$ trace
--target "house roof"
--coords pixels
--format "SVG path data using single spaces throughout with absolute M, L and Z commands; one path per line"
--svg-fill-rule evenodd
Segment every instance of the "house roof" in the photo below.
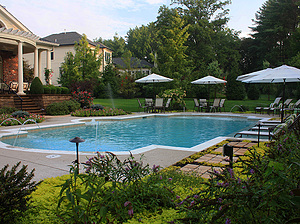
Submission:
M 150 68 L 155 67 L 150 63 L 149 63 L 146 61 L 142 59 L 139 59 L 135 57 L 131 57 L 130 62 L 131 65 L 129 65 L 133 68 Z M 113 58 L 112 60 L 115 65 L 121 68 L 125 68 L 127 67 L 122 58 Z
M 71 45 L 75 45 L 75 42 L 79 43 L 78 42 L 82 39 L 82 35 L 76 32 L 62 32 L 64 33 L 54 34 L 50 35 L 43 38 L 41 38 L 41 40 L 55 43 L 59 44 L 61 46 Z M 98 46 L 101 48 L 109 48 L 101 43 L 97 42 L 94 42 L 88 39 L 87 39 L 89 44 L 93 46 Z

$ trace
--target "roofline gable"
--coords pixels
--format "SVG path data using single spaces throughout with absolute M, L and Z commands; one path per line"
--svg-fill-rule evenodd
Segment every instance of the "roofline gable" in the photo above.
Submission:
M 19 30 L 28 32 L 33 33 L 23 24 L 15 17 L 7 10 L 4 6 L 0 5 L 0 12 L 12 23 L 16 26 Z

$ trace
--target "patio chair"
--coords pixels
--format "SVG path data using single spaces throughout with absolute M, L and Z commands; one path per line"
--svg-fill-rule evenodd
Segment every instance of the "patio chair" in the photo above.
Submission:
M 164 108 L 163 103 L 163 98 L 156 98 L 155 103 L 153 108 L 153 112 L 156 112 L 157 109 L 158 113 L 160 109 L 161 111 L 161 113 Z
M 23 82 L 23 89 L 24 93 L 25 91 L 29 91 L 29 83 L 27 82 Z
M 10 82 L 10 89 L 11 91 L 15 91 L 15 93 L 18 89 L 18 82 Z
M 148 106 L 146 105 L 142 105 L 139 98 L 137 98 L 138 104 L 139 104 L 139 108 L 143 109 L 144 111 L 145 113 L 147 109 L 148 112 Z
M 216 113 L 219 109 L 220 103 L 220 99 L 219 98 L 215 98 L 212 106 L 210 106 L 210 113 L 213 109 Z
M 219 108 L 220 113 L 222 109 L 222 107 L 225 113 L 225 109 L 224 102 L 225 104 L 225 99 L 221 99 L 220 101 Z
M 207 100 L 205 99 L 199 99 L 199 103 L 201 111 L 202 113 L 202 109 L 207 109 Z
M 200 110 L 200 105 L 197 99 L 195 97 L 194 99 L 194 112 L 196 107 L 197 109 L 198 107 L 198 113 Z
M 168 99 L 166 103 L 166 104 L 163 109 L 164 109 L 164 113 L 170 106 L 170 105 L 172 98 L 168 98 Z

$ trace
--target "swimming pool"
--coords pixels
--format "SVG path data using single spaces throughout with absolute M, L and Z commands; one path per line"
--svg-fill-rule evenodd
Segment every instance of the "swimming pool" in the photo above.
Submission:
M 144 119 L 135 119 L 115 121 L 108 121 L 88 122 L 82 126 L 74 126 L 49 130 L 39 130 L 33 132 L 29 131 L 26 137 L 19 136 L 15 145 L 19 147 L 52 150 L 74 151 L 75 144 L 68 141 L 77 136 L 86 140 L 80 144 L 80 152 L 112 151 L 130 151 L 151 145 L 159 145 L 190 148 L 219 136 L 231 136 L 238 131 L 253 125 L 256 121 L 243 118 L 221 117 L 197 116 L 171 116 L 169 117 L 144 117 Z M 15 138 L 1 139 L 2 142 L 12 145 L 14 144 Z

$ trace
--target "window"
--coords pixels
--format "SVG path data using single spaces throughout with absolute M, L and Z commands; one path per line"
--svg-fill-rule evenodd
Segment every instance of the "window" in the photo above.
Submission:
M 105 61 L 106 63 L 110 63 L 111 59 L 111 53 L 105 52 Z
M 51 60 L 54 60 L 54 53 L 55 52 L 51 51 Z

